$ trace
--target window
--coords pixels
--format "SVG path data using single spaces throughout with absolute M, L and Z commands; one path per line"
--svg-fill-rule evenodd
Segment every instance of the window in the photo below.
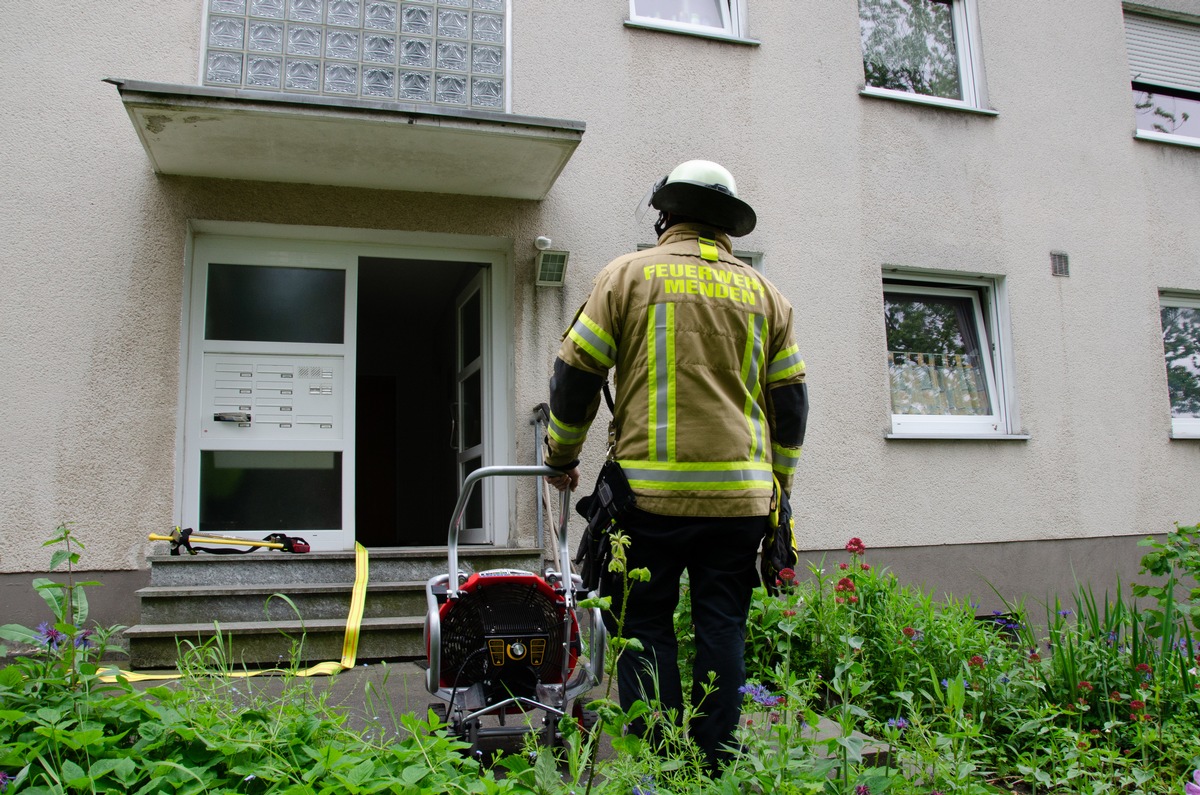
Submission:
M 741 0 L 630 0 L 630 22 L 644 26 L 705 35 L 719 35 L 739 38 L 744 35 L 743 28 L 744 11 Z
M 502 111 L 506 109 L 506 35 L 505 0 L 418 0 L 409 3 L 390 0 L 207 0 L 203 83 L 207 85 L 408 103 L 427 103 Z
M 1172 436 L 1179 438 L 1200 438 L 1200 298 L 1191 298 L 1163 296 L 1161 300 L 1161 316 L 1164 353 L 1172 421 Z
M 885 278 L 884 283 L 884 317 L 887 347 L 886 358 L 894 436 L 990 437 L 1011 435 L 1000 343 L 999 308 L 997 281 L 988 279 L 945 279 L 933 277 Z
M 977 20 L 973 0 L 860 0 L 860 28 L 866 86 L 864 94 L 912 100 L 968 109 L 983 109 L 985 104 Z
M 1153 17 L 1126 13 L 1125 24 L 1138 138 L 1200 146 L 1200 25 Z

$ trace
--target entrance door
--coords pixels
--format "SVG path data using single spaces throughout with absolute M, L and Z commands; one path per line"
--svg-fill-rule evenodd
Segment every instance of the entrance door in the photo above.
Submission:
M 479 466 L 487 453 L 485 428 L 490 425 L 483 415 L 488 330 L 484 318 L 484 289 L 489 271 L 478 263 L 363 257 L 359 258 L 358 330 L 356 539 L 368 547 L 444 545 L 459 486 L 466 473 Z M 472 531 L 463 542 L 485 541 L 482 503 L 476 498 L 468 515 Z
M 443 236 L 446 246 L 431 247 L 432 236 L 421 236 L 421 246 L 247 237 L 200 233 L 194 239 L 179 490 L 181 525 L 253 539 L 274 531 L 307 538 L 315 550 L 349 550 L 357 540 L 370 548 L 443 544 L 462 478 L 480 466 L 508 460 L 511 433 L 511 368 L 492 366 L 509 348 L 511 299 L 495 297 L 493 281 L 508 270 L 501 250 L 453 248 L 454 236 Z M 507 534 L 508 490 L 488 487 L 471 502 L 463 543 L 504 543 Z
M 456 365 L 455 381 L 456 397 L 455 409 L 457 482 L 461 485 L 469 474 L 483 465 L 486 411 L 484 401 L 486 334 L 484 282 L 482 271 L 458 294 L 455 311 Z M 460 537 L 461 543 L 486 543 L 490 540 L 485 528 L 483 503 L 490 484 L 485 480 L 476 487 L 467 506 Z

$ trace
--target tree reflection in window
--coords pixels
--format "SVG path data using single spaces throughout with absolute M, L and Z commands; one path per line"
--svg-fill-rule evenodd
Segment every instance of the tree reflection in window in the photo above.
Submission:
M 860 0 L 860 18 L 863 59 L 867 85 L 871 86 L 951 99 L 962 99 L 959 62 L 954 33 L 953 3 L 936 0 Z
M 1138 129 L 1141 130 L 1200 138 L 1200 97 L 1194 98 L 1185 96 L 1183 92 L 1167 93 L 1162 89 L 1148 85 L 1134 82 L 1133 90 Z
M 992 413 L 980 347 L 976 304 L 971 298 L 952 296 L 931 296 L 884 292 L 885 320 L 893 414 L 978 416 Z
M 1161 310 L 1163 341 L 1172 416 L 1200 418 L 1200 308 L 1181 306 L 1163 306 Z

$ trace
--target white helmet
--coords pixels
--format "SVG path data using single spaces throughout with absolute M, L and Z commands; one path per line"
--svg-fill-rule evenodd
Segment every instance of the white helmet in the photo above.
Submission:
M 690 218 L 716 227 L 735 237 L 749 234 L 756 226 L 756 214 L 751 207 L 737 196 L 736 184 L 731 173 L 718 163 L 705 160 L 689 160 L 679 165 L 666 176 L 655 183 L 643 204 L 642 216 L 650 205 L 662 212 Z

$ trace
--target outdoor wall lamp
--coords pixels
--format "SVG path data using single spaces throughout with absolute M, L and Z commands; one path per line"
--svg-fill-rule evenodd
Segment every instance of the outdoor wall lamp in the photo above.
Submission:
M 535 284 L 539 286 L 562 287 L 565 282 L 565 273 L 569 255 L 569 251 L 551 250 L 552 240 L 545 236 L 540 236 L 534 242 L 535 248 L 539 250 L 536 259 L 536 279 Z

